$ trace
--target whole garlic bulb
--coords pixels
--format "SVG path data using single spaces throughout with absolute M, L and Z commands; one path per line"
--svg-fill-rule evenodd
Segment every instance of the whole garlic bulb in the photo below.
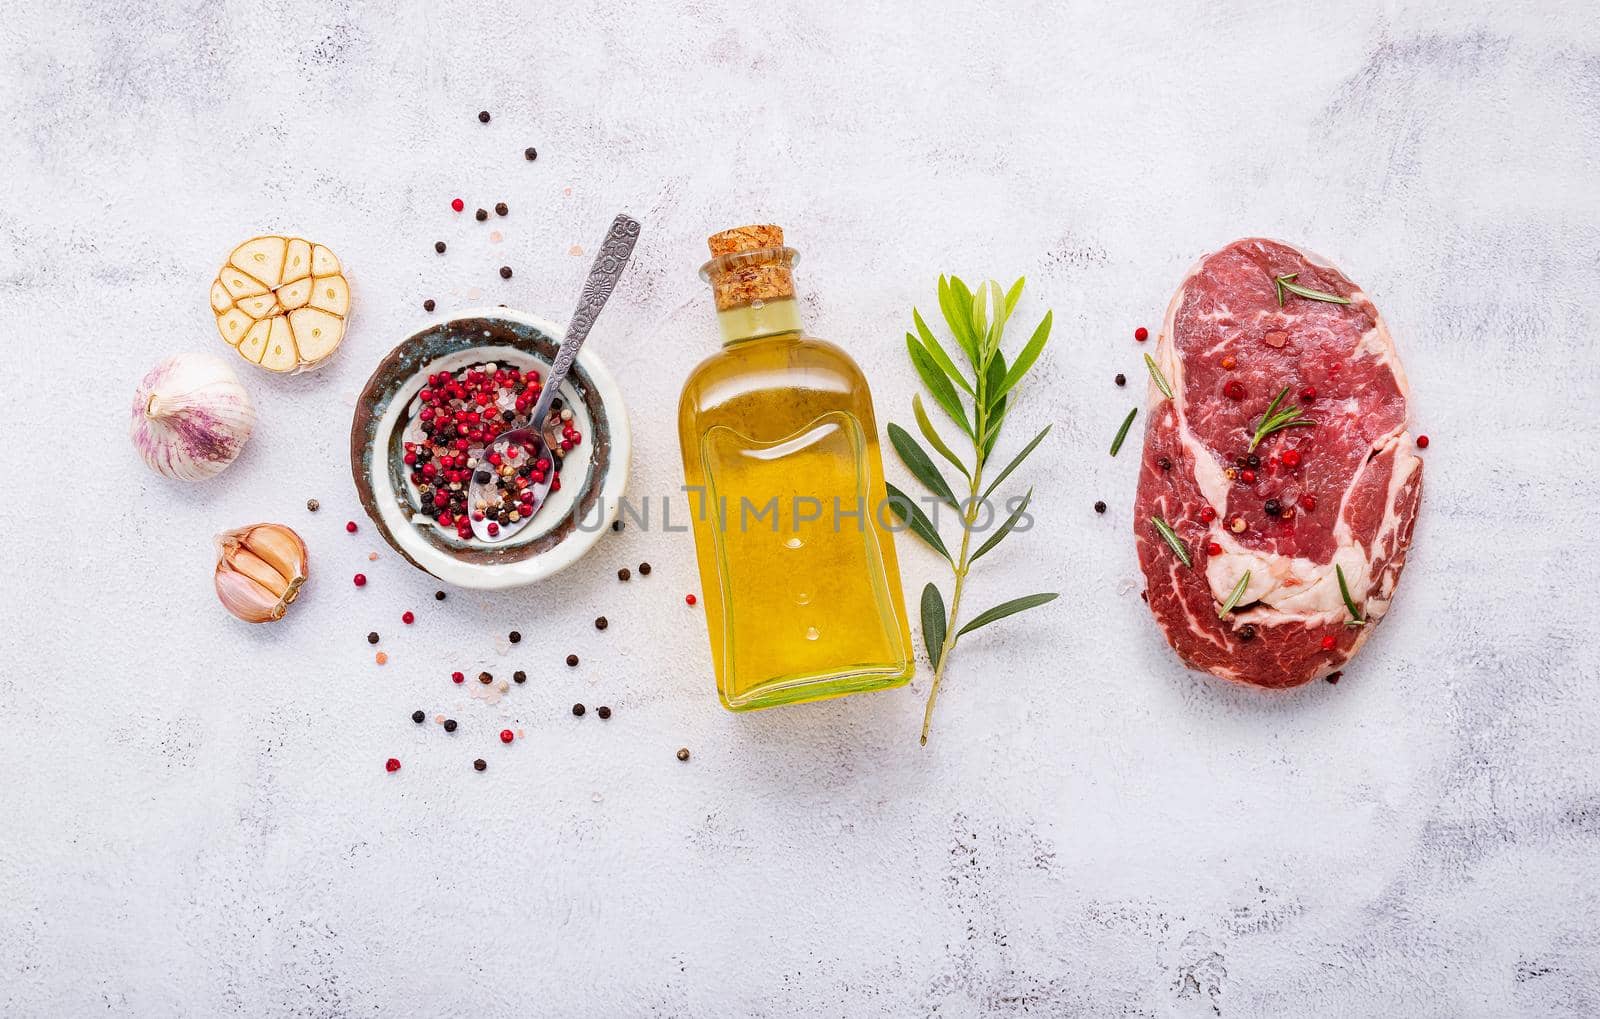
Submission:
M 214 579 L 216 591 L 225 608 L 238 618 L 251 623 L 271 622 L 282 618 L 307 578 L 308 558 L 306 545 L 296 532 L 282 524 L 262 523 L 225 532 L 216 536 L 218 555 Z
M 252 432 L 257 415 L 249 396 L 229 366 L 212 354 L 188 353 L 171 357 L 148 372 L 136 392 L 131 410 L 130 433 L 134 446 L 149 467 L 166 477 L 187 481 L 204 480 L 222 471 L 238 456 Z

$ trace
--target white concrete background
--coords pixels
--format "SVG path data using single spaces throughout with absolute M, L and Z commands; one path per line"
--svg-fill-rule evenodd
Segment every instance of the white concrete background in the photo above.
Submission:
M 1594 622 L 1600 236 L 1600 27 L 1588 3 L 1300 4 L 662 4 L 0 3 L 0 334 L 6 353 L 6 581 L 0 603 L 0 1015 L 1591 1015 L 1600 1010 L 1600 693 Z M 961 646 L 927 749 L 915 741 L 926 681 L 899 692 L 737 718 L 715 704 L 686 534 L 614 535 L 559 583 L 502 596 L 431 599 L 435 584 L 342 523 L 357 514 L 344 451 L 354 395 L 381 354 L 422 321 L 425 296 L 449 310 L 481 297 L 564 319 L 598 232 L 622 208 L 646 224 L 639 258 L 592 340 L 622 377 L 637 433 L 635 494 L 674 492 L 681 476 L 672 415 L 681 378 L 716 343 L 709 298 L 694 273 L 714 228 L 779 220 L 802 251 L 808 323 L 861 359 L 884 418 L 906 421 L 914 387 L 900 335 L 942 271 L 1031 280 L 1021 317 L 1056 309 L 1056 337 L 1011 423 L 1010 449 L 1047 420 L 1057 429 L 1023 474 L 1039 487 L 1038 526 L 982 563 L 974 604 L 1040 588 L 1065 596 Z M 1183 270 L 1202 253 L 1251 232 L 1282 237 L 1334 257 L 1386 312 L 1414 383 L 1414 426 L 1433 438 L 1415 548 L 1392 615 L 1343 681 L 1278 696 L 1230 688 L 1182 670 L 1139 600 L 1130 530 L 1135 458 L 1104 455 L 1140 369 L 1131 329 L 1156 322 Z M 141 373 L 169 352 L 216 349 L 206 283 L 232 244 L 261 230 L 298 230 L 334 247 L 356 283 L 357 323 L 335 365 L 281 380 L 241 367 L 262 419 L 241 461 L 208 485 L 171 484 L 145 471 L 125 441 L 125 406 Z M 309 539 L 315 577 L 286 623 L 249 629 L 222 613 L 210 592 L 210 534 L 260 518 L 289 522 Z M 447 682 L 452 667 L 534 675 L 492 709 Z M 482 227 L 446 207 L 459 194 L 472 207 L 506 199 L 513 215 Z M 902 543 L 908 590 L 940 575 L 930 554 Z M 453 739 L 407 719 L 417 706 L 462 720 Z M 648 559 L 655 575 L 621 587 L 613 570 Z M 576 700 L 615 707 L 610 723 L 567 713 Z M 367 630 L 381 630 L 391 664 L 374 666 Z M 506 724 L 528 732 L 509 749 L 493 737 Z

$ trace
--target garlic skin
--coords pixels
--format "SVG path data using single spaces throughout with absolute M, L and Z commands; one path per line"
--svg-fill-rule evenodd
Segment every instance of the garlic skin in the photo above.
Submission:
M 150 468 L 168 478 L 195 482 L 218 474 L 238 456 L 253 430 L 257 415 L 249 396 L 230 367 L 214 355 L 196 352 L 176 355 L 159 364 L 146 375 L 137 390 L 131 407 L 130 436 L 137 451 Z
M 236 617 L 250 623 L 272 622 L 282 618 L 307 578 L 308 558 L 306 545 L 296 532 L 282 524 L 262 523 L 224 532 L 216 536 L 218 555 L 214 579 L 215 589 L 225 608 Z

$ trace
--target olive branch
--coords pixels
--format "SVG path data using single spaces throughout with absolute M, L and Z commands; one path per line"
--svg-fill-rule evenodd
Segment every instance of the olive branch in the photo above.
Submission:
M 891 422 L 886 428 L 891 442 L 907 469 L 942 502 L 958 512 L 963 527 L 959 551 L 953 556 L 933 523 L 912 498 L 893 486 L 888 486 L 889 504 L 907 527 L 952 565 L 954 582 L 948 607 L 936 584 L 929 582 L 922 591 L 920 608 L 923 642 L 934 672 L 923 721 L 920 743 L 926 745 L 934 707 L 949 657 L 961 637 L 987 624 L 1056 599 L 1057 593 L 1040 593 L 1010 599 L 979 613 L 957 628 L 965 585 L 972 565 L 1002 542 L 1024 517 L 1033 493 L 1031 487 L 1000 526 L 974 550 L 971 543 L 980 508 L 1051 431 L 1048 424 L 985 485 L 986 472 L 1008 411 L 1015 405 L 1015 388 L 1039 357 L 1050 335 L 1053 314 L 1049 310 L 1010 365 L 1001 350 L 1004 328 L 1024 289 L 1022 277 L 1004 292 L 996 281 L 986 281 L 974 294 L 958 276 L 941 277 L 938 286 L 939 308 L 971 375 L 958 366 L 916 309 L 912 309 L 915 331 L 905 334 L 910 358 L 929 395 L 970 444 L 971 457 L 960 457 L 935 427 L 919 394 L 913 397 L 914 419 L 926 443 L 958 472 L 967 497 L 960 500 L 932 458 L 907 430 Z

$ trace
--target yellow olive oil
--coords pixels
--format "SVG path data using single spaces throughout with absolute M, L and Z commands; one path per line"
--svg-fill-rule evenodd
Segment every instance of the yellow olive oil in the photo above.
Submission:
M 791 281 L 794 256 L 776 227 L 747 227 L 715 235 L 705 275 L 715 292 L 725 347 L 699 365 L 684 385 L 679 410 L 679 432 L 719 699 L 731 710 L 747 710 L 902 685 L 915 669 L 885 495 L 877 428 L 867 383 L 853 359 L 836 345 L 803 335 Z

